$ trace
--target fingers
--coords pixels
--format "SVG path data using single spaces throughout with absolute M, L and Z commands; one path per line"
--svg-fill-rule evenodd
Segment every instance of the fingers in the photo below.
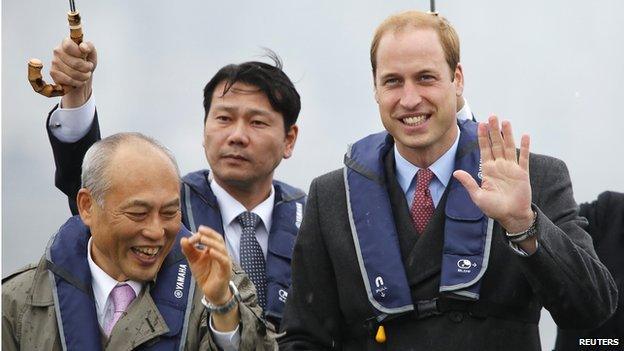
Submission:
M 482 159 L 483 163 L 493 159 L 495 160 L 501 158 L 512 161 L 517 162 L 518 158 L 516 152 L 516 146 L 510 121 L 502 121 L 499 126 L 498 118 L 493 114 L 488 120 L 488 125 L 479 123 L 478 136 Z
M 491 143 L 492 155 L 495 160 L 499 158 L 504 157 L 504 141 L 502 136 L 498 119 L 495 115 L 489 116 L 488 123 L 489 135 Z
M 488 133 L 488 126 L 484 123 L 478 123 L 478 144 L 479 144 L 482 161 L 484 163 L 492 160 L 493 158 L 492 154 L 490 141 Z
M 87 73 L 75 69 L 69 66 L 64 62 L 56 58 L 54 58 L 52 62 L 52 66 L 50 72 L 50 74 L 55 82 L 62 85 L 67 85 L 75 87 L 80 87 L 88 82 L 92 75 L 91 71 L 85 72 Z
M 187 258 L 189 262 L 196 262 L 199 258 L 201 255 L 201 251 L 195 249 L 194 245 L 189 238 L 184 237 L 183 239 L 182 237 L 180 244 L 181 244 L 181 248 L 184 254 Z
M 529 161 L 530 143 L 530 139 L 529 135 L 525 134 L 523 134 L 521 140 L 521 145 L 519 157 L 519 166 L 524 170 L 528 172 L 529 172 Z
M 514 161 L 514 163 L 517 159 L 515 142 L 513 136 L 511 124 L 509 121 L 502 121 L 502 129 L 504 144 L 504 155 L 505 159 Z
M 57 51 L 58 51 L 62 52 L 66 54 L 77 58 L 81 58 L 83 54 L 78 45 L 69 38 L 64 38 L 60 45 L 60 46 L 55 49 L 55 55 Z
M 220 234 L 209 228 L 204 226 L 200 226 L 197 233 L 188 238 L 183 238 L 181 241 L 182 250 L 189 260 L 195 261 L 201 259 L 206 259 L 211 258 L 216 259 L 221 263 L 226 263 L 229 265 L 231 261 L 228 254 L 223 238 Z M 224 262 L 224 257 L 228 261 Z
M 224 241 L 223 236 L 212 229 L 206 226 L 200 225 L 197 232 L 198 236 L 199 242 L 200 243 L 207 246 L 207 247 L 220 252 L 227 255 L 227 252 Z
M 96 62 L 89 62 L 83 58 L 90 55 L 92 59 L 97 60 L 93 44 L 89 43 L 83 43 L 80 47 L 67 37 L 59 46 L 54 49 L 51 71 L 51 75 L 56 83 L 76 87 L 80 87 L 91 78 Z
M 213 260 L 217 263 L 220 269 L 216 272 L 219 278 L 228 278 L 224 280 L 230 281 L 231 272 L 231 260 L 228 254 L 215 250 L 210 250 L 210 255 Z

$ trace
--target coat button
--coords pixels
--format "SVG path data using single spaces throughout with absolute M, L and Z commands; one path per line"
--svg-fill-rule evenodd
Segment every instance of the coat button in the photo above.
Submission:
M 450 320 L 456 323 L 460 323 L 462 322 L 464 318 L 464 313 L 462 312 L 456 311 L 452 311 L 450 312 L 449 312 L 448 316 Z

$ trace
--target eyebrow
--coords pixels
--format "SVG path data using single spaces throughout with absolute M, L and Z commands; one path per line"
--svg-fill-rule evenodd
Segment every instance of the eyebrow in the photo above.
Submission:
M 130 202 L 124 206 L 123 205 L 123 209 L 126 209 L 132 207 L 140 207 L 151 208 L 153 207 L 149 202 L 142 200 L 135 199 Z M 169 207 L 174 206 L 179 207 L 180 203 L 179 197 L 164 204 L 162 207 Z
M 251 115 L 256 116 L 254 115 L 265 116 L 271 116 L 270 112 L 263 109 L 252 108 L 250 109 L 245 109 L 244 112 L 245 115 Z M 239 111 L 240 109 L 239 107 L 228 105 L 216 105 L 214 108 L 215 111 L 222 110 L 220 111 L 225 111 L 231 113 L 235 113 Z

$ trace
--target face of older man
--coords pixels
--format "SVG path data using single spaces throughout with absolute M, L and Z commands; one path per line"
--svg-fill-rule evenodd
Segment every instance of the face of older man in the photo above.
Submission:
M 457 136 L 456 117 L 456 106 L 457 96 L 461 95 L 463 87 L 463 77 L 460 65 L 452 75 L 437 34 L 433 29 L 420 29 L 410 27 L 395 31 L 390 31 L 384 34 L 380 40 L 377 53 L 377 70 L 375 78 L 376 91 L 375 95 L 384 127 L 394 138 L 399 152 L 408 160 L 421 167 L 427 167 L 449 149 Z
M 81 211 L 81 215 L 86 225 L 90 227 L 92 238 L 91 254 L 96 264 L 112 277 L 120 282 L 129 279 L 143 282 L 153 280 L 161 267 L 164 259 L 171 249 L 181 224 L 179 190 L 179 179 L 173 165 L 166 155 L 145 142 L 139 141 L 131 141 L 118 147 L 105 174 L 111 179 L 111 187 L 104 197 L 104 207 L 100 207 L 95 201 L 91 201 L 88 211 Z

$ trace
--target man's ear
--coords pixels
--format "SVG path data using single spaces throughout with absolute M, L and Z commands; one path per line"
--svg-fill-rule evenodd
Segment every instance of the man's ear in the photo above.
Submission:
M 463 69 L 460 63 L 458 63 L 454 73 L 454 82 L 456 89 L 456 96 L 460 96 L 463 94 L 464 82 Z
M 82 188 L 78 191 L 76 202 L 77 200 L 77 205 L 80 217 L 85 225 L 90 226 L 92 221 L 94 208 L 96 204 L 95 200 L 88 189 Z
M 283 154 L 283 158 L 286 159 L 290 158 L 292 155 L 294 148 L 298 135 L 298 126 L 294 123 L 289 129 L 285 136 L 285 148 Z
M 379 103 L 378 88 L 375 75 L 373 75 L 373 81 L 374 87 L 373 85 L 374 98 L 378 105 Z

